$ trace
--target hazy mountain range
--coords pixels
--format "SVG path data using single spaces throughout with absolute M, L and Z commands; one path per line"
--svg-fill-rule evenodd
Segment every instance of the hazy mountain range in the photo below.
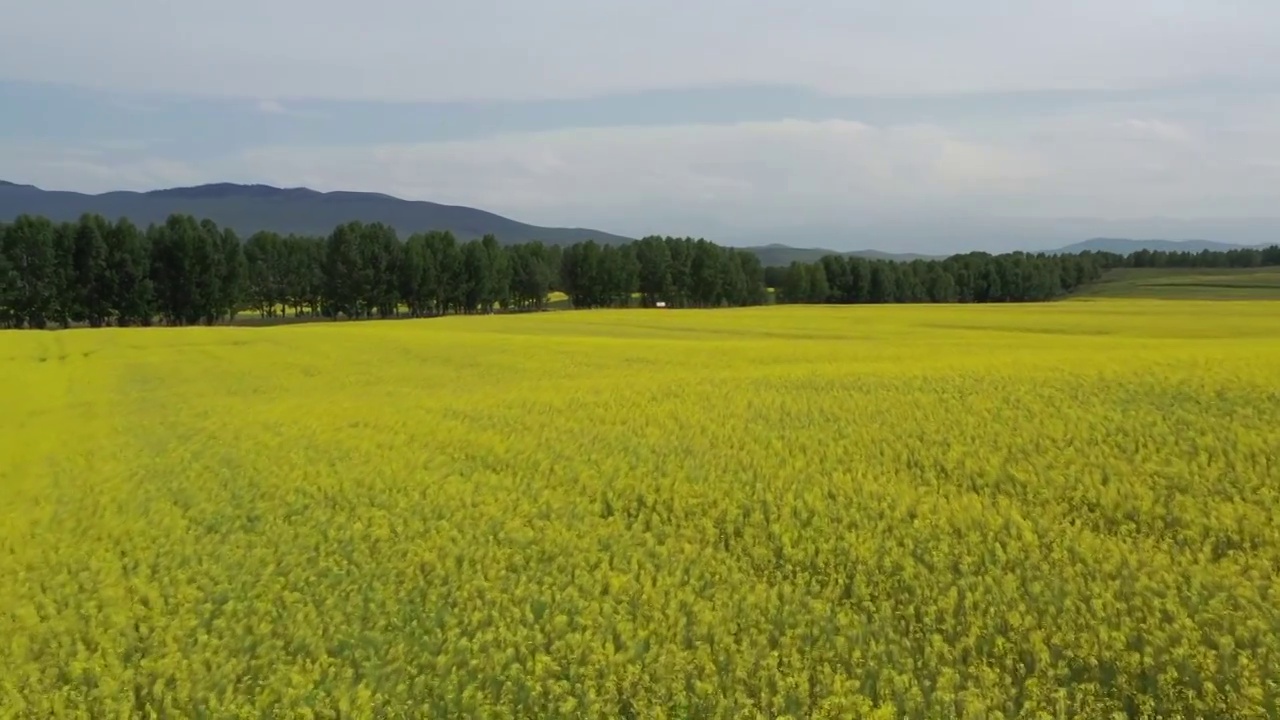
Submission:
M 353 220 L 380 221 L 394 227 L 402 236 L 429 230 L 450 230 L 463 241 L 493 233 L 501 242 L 514 244 L 538 239 L 550 244 L 569 244 L 593 238 L 602 243 L 624 243 L 628 238 L 596 230 L 577 228 L 549 228 L 530 225 L 474 208 L 404 200 L 380 193 L 356 192 L 321 192 L 305 188 L 280 188 L 264 185 L 215 184 L 141 192 L 119 191 L 94 195 L 44 189 L 0 181 L 0 217 L 7 221 L 22 213 L 41 215 L 57 221 L 74 220 L 84 213 L 96 213 L 112 219 L 126 217 L 140 226 L 163 222 L 170 214 L 181 213 L 209 219 L 244 236 L 260 230 L 309 235 L 328 235 L 336 225 Z
M 828 255 L 843 255 L 853 257 L 862 257 L 870 259 L 882 259 L 902 261 L 908 261 L 916 259 L 929 259 L 935 257 L 946 257 L 911 253 L 892 253 L 871 249 L 840 251 L 824 248 L 802 248 L 776 243 L 744 247 L 757 255 L 765 266 L 785 266 L 794 261 L 815 262 Z
M 7 221 L 23 213 L 42 215 L 57 221 L 76 220 L 82 213 L 96 213 L 112 219 L 125 217 L 142 226 L 163 221 L 175 212 L 212 220 L 245 236 L 259 230 L 325 236 L 338 224 L 352 220 L 385 222 L 404 235 L 431 230 L 448 230 L 464 241 L 492 233 L 504 244 L 536 240 L 560 246 L 590 239 L 611 245 L 632 239 L 595 229 L 544 227 L 527 224 L 479 209 L 400 199 L 379 192 L 321 192 L 309 189 L 223 183 L 140 192 L 120 191 L 97 194 L 47 190 L 0 180 L 0 221 Z M 1062 223 L 1038 233 L 1035 224 L 1025 220 L 1019 224 L 989 225 L 985 231 L 980 225 L 949 231 L 944 226 L 909 228 L 869 228 L 861 236 L 898 239 L 909 234 L 955 240 L 954 246 L 982 237 L 995 238 L 1012 247 L 1056 253 L 1073 253 L 1088 250 L 1128 253 L 1143 249 L 1192 251 L 1223 250 L 1254 245 L 1203 240 L 1139 240 L 1100 237 L 1047 250 L 1042 247 L 1064 233 Z M 892 253 L 871 249 L 840 251 L 819 247 L 799 247 L 773 242 L 757 244 L 747 237 L 729 243 L 754 252 L 766 266 L 783 266 L 795 260 L 810 262 L 831 254 L 898 260 L 946 256 L 909 253 Z M 1280 221 L 1264 220 L 1233 228 L 1233 234 L 1257 240 L 1260 236 L 1280 237 Z M 810 229 L 784 235 L 788 237 L 849 237 L 848 229 Z M 1039 242 L 1018 243 L 1017 238 L 1038 238 Z M 1087 221 L 1062 221 L 1085 227 Z
M 1088 251 L 1097 252 L 1109 252 L 1125 255 L 1145 249 L 1155 251 L 1198 253 L 1205 250 L 1220 251 L 1253 247 L 1265 247 L 1272 244 L 1248 245 L 1201 240 L 1167 240 L 1159 239 L 1139 240 L 1123 238 L 1093 238 L 1088 240 L 1047 250 L 1028 250 L 1053 254 L 1075 254 Z M 909 261 L 917 259 L 940 259 L 949 256 L 908 253 L 890 253 L 874 250 L 839 251 L 823 248 L 798 248 L 776 243 L 767 245 L 749 247 L 767 267 L 785 265 L 795 260 L 813 262 L 829 255 L 840 255 L 900 261 Z
M 1063 247 L 1053 252 L 1071 254 L 1089 251 L 1100 252 L 1111 252 L 1125 255 L 1145 249 L 1155 251 L 1180 252 L 1192 252 L 1197 253 L 1205 250 L 1218 252 L 1249 247 L 1262 247 L 1202 240 L 1183 240 L 1179 241 L 1155 239 L 1139 240 L 1116 238 L 1095 238 Z

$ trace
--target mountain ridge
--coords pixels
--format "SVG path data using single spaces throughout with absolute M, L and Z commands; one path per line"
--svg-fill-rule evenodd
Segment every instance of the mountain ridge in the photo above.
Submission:
M 387 223 L 403 235 L 434 230 L 450 230 L 463 241 L 493 233 L 504 245 L 539 240 L 557 246 L 593 239 L 603 244 L 620 244 L 632 238 L 589 228 L 536 226 L 472 207 L 397 198 L 386 194 L 351 191 L 319 191 L 303 187 L 283 188 L 262 184 L 217 183 L 143 191 L 114 191 L 97 194 L 52 190 L 0 180 L 0 218 L 7 221 L 23 213 L 42 215 L 57 221 L 72 221 L 87 212 L 113 218 L 126 217 L 140 225 L 163 222 L 170 214 L 181 213 L 207 218 L 244 236 L 262 230 L 288 234 L 327 235 L 337 225 L 354 220 Z
M 306 187 L 277 187 L 270 184 L 221 182 L 141 191 L 120 190 L 96 194 L 46 189 L 0 179 L 0 223 L 25 213 L 47 216 L 56 221 L 72 221 L 87 212 L 115 219 L 123 216 L 140 225 L 163 222 L 170 214 L 183 213 L 211 220 L 244 236 L 263 230 L 287 234 L 327 235 L 336 225 L 350 221 L 385 222 L 403 236 L 429 230 L 448 230 L 463 241 L 493 233 L 504 245 L 539 240 L 552 245 L 567 245 L 591 239 L 604 244 L 620 244 L 634 238 L 589 228 L 536 226 L 473 207 L 403 199 L 382 193 L 340 190 L 322 191 Z M 795 261 L 815 262 L 828 255 L 899 261 L 945 258 L 951 254 L 895 253 L 870 248 L 848 251 L 760 242 L 729 244 L 755 254 L 765 266 L 780 267 Z M 1049 250 L 1026 250 L 1054 254 L 1100 251 L 1128 254 L 1142 249 L 1186 252 L 1217 251 L 1265 246 L 1196 239 L 1177 240 L 1095 237 Z
M 1110 238 L 1098 237 L 1052 249 L 1042 250 L 1022 250 L 1029 253 L 1050 255 L 1075 254 L 1083 252 L 1107 252 L 1125 255 L 1145 249 L 1153 251 L 1198 253 L 1204 250 L 1219 252 L 1237 249 L 1258 249 L 1267 247 L 1275 243 L 1265 243 L 1254 245 L 1194 239 L 1184 240 Z M 822 257 L 831 255 L 903 262 L 944 259 L 953 255 L 964 254 L 969 251 L 943 254 L 894 253 L 870 249 L 847 251 L 840 251 L 823 248 L 804 248 L 775 243 L 764 245 L 743 247 L 759 256 L 766 266 L 784 266 L 796 261 L 809 263 L 819 261 Z
M 940 259 L 946 255 L 930 255 L 914 253 L 894 253 L 871 249 L 840 251 L 817 247 L 799 247 L 778 243 L 771 243 L 763 245 L 742 246 L 741 249 L 750 251 L 761 259 L 762 265 L 776 267 L 789 265 L 792 261 L 815 262 L 826 256 L 835 255 L 876 260 L 880 259 L 906 262 L 918 259 Z
M 1173 252 L 1191 252 L 1196 253 L 1206 250 L 1218 252 L 1236 249 L 1247 249 L 1264 247 L 1269 244 L 1253 245 L 1221 242 L 1202 239 L 1169 240 L 1165 239 L 1141 239 L 1096 237 L 1080 242 L 1071 244 L 1046 252 L 1054 254 L 1073 254 L 1081 252 L 1111 252 L 1125 255 L 1142 250 Z

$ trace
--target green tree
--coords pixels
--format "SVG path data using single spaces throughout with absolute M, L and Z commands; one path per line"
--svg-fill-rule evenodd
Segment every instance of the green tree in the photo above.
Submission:
M 496 305 L 504 309 L 509 305 L 511 294 L 512 270 L 507 252 L 498 242 L 494 235 L 488 234 L 481 239 L 481 246 L 484 251 L 487 270 L 483 293 L 479 301 L 484 312 L 491 312 Z
M 809 277 L 807 302 L 816 304 L 825 303 L 829 300 L 831 292 L 826 271 L 821 263 L 815 263 L 807 267 Z
M 81 295 L 78 288 L 75 267 L 76 240 L 78 224 L 70 222 L 56 224 L 53 235 L 53 302 L 51 308 L 50 320 L 66 328 L 75 320 L 83 316 L 80 303 Z
M 264 317 L 273 318 L 280 312 L 287 301 L 287 253 L 284 239 L 278 233 L 261 231 L 250 235 L 244 246 L 244 254 L 246 263 L 245 300 Z
M 221 258 L 221 273 L 219 291 L 219 306 L 216 310 L 233 322 L 246 298 L 246 289 L 248 282 L 248 265 L 243 243 L 233 230 L 228 228 L 223 230 L 220 240 Z
M 473 240 L 462 245 L 462 274 L 465 279 L 462 309 L 467 313 L 490 311 L 493 307 L 484 305 L 494 294 L 491 289 L 493 279 L 489 253 L 481 241 Z
M 813 274 L 807 265 L 798 261 L 793 261 L 788 267 L 781 286 L 777 290 L 779 302 L 788 303 L 807 303 L 812 295 L 811 284 Z
M 955 280 L 951 274 L 945 270 L 941 263 L 931 263 L 927 271 L 926 290 L 929 301 L 935 303 L 950 303 L 957 301 L 957 292 Z
M 189 281 L 192 285 L 193 312 L 198 322 L 211 326 L 225 316 L 229 298 L 228 290 L 223 286 L 226 274 L 222 234 L 216 223 L 209 219 L 203 219 L 198 224 L 199 229 L 192 247 L 192 261 Z
M 354 318 L 362 316 L 361 302 L 364 294 L 362 279 L 364 275 L 363 258 L 361 250 L 363 223 L 352 222 L 338 225 L 328 237 L 325 250 L 324 271 L 325 284 L 323 295 L 327 315 L 336 319 L 339 315 Z
M 720 259 L 720 248 L 703 239 L 694 241 L 690 259 L 689 290 L 688 295 L 696 307 L 714 307 L 721 297 L 724 279 L 722 275 L 723 266 Z
M 405 243 L 398 272 L 398 284 L 400 298 L 408 308 L 411 317 L 423 317 L 432 302 L 428 290 L 433 281 L 427 275 L 435 271 L 425 236 L 419 232 L 410 236 Z
M 671 292 L 668 302 L 673 307 L 686 307 L 690 304 L 693 293 L 692 271 L 691 264 L 693 252 L 693 242 L 687 238 L 681 239 L 667 236 L 664 240 L 670 257 L 669 272 L 671 283 Z
M 109 225 L 101 216 L 85 214 L 78 221 L 75 232 L 72 262 L 73 290 L 74 297 L 72 318 L 78 321 L 86 322 L 92 327 L 103 327 L 111 318 L 114 281 L 107 260 L 108 251 L 105 237 L 109 230 Z
M 284 238 L 284 259 L 280 273 L 283 278 L 282 295 L 286 303 L 294 308 L 295 316 L 300 316 L 305 311 L 312 317 L 320 316 L 324 311 L 323 299 L 327 281 L 325 273 L 326 239 L 292 235 Z
M 673 302 L 672 260 L 670 248 L 662 238 L 655 236 L 649 236 L 636 241 L 634 245 L 638 268 L 637 286 L 641 296 L 641 304 L 645 306 L 654 306 L 658 301 Z
M 848 258 L 840 255 L 828 255 L 820 259 L 823 268 L 830 293 L 828 302 L 852 302 L 852 279 L 851 270 Z
M 719 248 L 718 258 L 721 266 L 719 273 L 721 279 L 720 296 L 717 300 L 717 304 L 724 304 L 730 306 L 738 306 L 748 304 L 745 300 L 747 293 L 747 281 L 742 264 L 739 260 L 737 251 L 727 248 Z
M 553 274 L 551 255 L 546 247 L 540 241 L 509 247 L 510 262 L 512 269 L 512 296 L 515 307 L 519 309 L 543 309 L 550 289 Z
M 363 295 L 362 304 L 365 309 L 365 318 L 376 312 L 382 319 L 398 314 L 399 292 L 398 283 L 402 246 L 393 227 L 383 223 L 373 223 L 363 227 L 361 235 L 361 264 L 364 270 Z
M 742 277 L 742 294 L 732 303 L 736 305 L 757 305 L 764 304 L 767 300 L 767 293 L 764 278 L 764 269 L 758 256 L 751 252 L 742 250 L 730 251 L 738 263 Z
M 20 278 L 7 254 L 5 237 L 8 231 L 8 226 L 0 223 L 0 328 L 14 328 L 19 326 L 17 307 Z
M 895 301 L 896 293 L 896 279 L 894 275 L 894 269 L 891 263 L 886 261 L 872 261 L 869 265 L 869 287 L 867 303 L 889 303 Z
M 8 291 L 11 297 L 9 314 L 15 327 L 46 328 L 55 311 L 57 284 L 55 273 L 54 240 L 55 226 L 46 218 L 22 214 L 6 229 L 0 254 L 5 257 L 13 280 Z
M 426 237 L 434 269 L 432 276 L 435 281 L 434 291 L 436 312 L 443 314 L 450 312 L 461 312 L 465 304 L 468 287 L 468 278 L 464 269 L 462 249 L 452 232 L 428 232 Z
M 560 274 L 562 287 L 575 308 L 589 309 L 603 304 L 600 291 L 600 247 L 593 239 L 564 248 Z
M 916 260 L 909 263 L 894 263 L 894 267 L 897 272 L 897 279 L 895 299 L 899 302 L 908 303 L 927 302 L 926 279 L 929 263 L 922 260 Z
M 638 284 L 639 267 L 633 247 L 628 244 L 619 246 L 603 246 L 600 256 L 603 304 L 615 307 L 629 307 Z
M 109 228 L 105 236 L 106 254 L 106 263 L 111 280 L 111 308 L 120 326 L 139 325 L 150 325 L 154 314 L 154 301 L 150 262 L 150 251 L 140 230 L 129 220 L 122 218 Z

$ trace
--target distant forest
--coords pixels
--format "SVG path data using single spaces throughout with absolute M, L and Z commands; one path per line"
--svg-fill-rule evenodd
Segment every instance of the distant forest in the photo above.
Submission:
M 1280 245 L 1261 249 L 1247 248 L 1218 251 L 1189 252 L 1140 250 L 1128 255 L 1094 251 L 1055 255 L 1016 252 L 996 255 L 983 252 L 960 254 L 940 260 L 886 261 L 831 255 L 813 263 L 792 262 L 787 268 L 766 268 L 766 283 L 777 290 L 777 302 L 814 303 L 948 303 L 1027 302 L 1052 300 L 1099 279 L 1104 271 L 1116 268 L 1245 268 L 1280 265 Z
M 42 217 L 25 215 L 0 228 L 0 326 L 11 328 L 213 324 L 235 320 L 237 314 L 251 309 L 267 319 L 284 316 L 343 319 L 544 310 L 550 292 L 564 292 L 574 308 L 657 306 L 692 308 L 758 305 L 771 301 L 797 303 L 1029 302 L 1060 298 L 1115 267 L 1252 267 L 1280 264 L 1280 247 L 1193 253 L 1140 251 L 1127 256 L 1092 251 L 1073 255 L 967 253 L 942 260 L 891 261 L 834 255 L 781 268 L 764 268 L 755 254 L 697 239 L 652 236 L 617 246 L 587 241 L 561 247 L 534 242 L 502 246 L 494 236 L 461 243 L 449 232 L 418 233 L 402 240 L 388 224 L 354 222 L 338 225 L 326 238 L 259 232 L 244 239 L 210 221 L 179 214 L 143 230 L 126 219 L 115 221 L 87 214 L 75 222 L 56 223 Z

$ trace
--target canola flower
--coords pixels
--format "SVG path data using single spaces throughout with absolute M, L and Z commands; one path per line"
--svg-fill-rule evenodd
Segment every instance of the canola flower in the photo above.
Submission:
M 779 307 L 716 311 L 602 311 L 258 328 L 105 329 L 88 332 L 0 333 L 0 366 L 6 381 L 0 436 L 0 717 L 716 718 L 1278 717 L 1280 710 L 1280 315 L 1277 304 L 1099 301 L 1030 306 Z

